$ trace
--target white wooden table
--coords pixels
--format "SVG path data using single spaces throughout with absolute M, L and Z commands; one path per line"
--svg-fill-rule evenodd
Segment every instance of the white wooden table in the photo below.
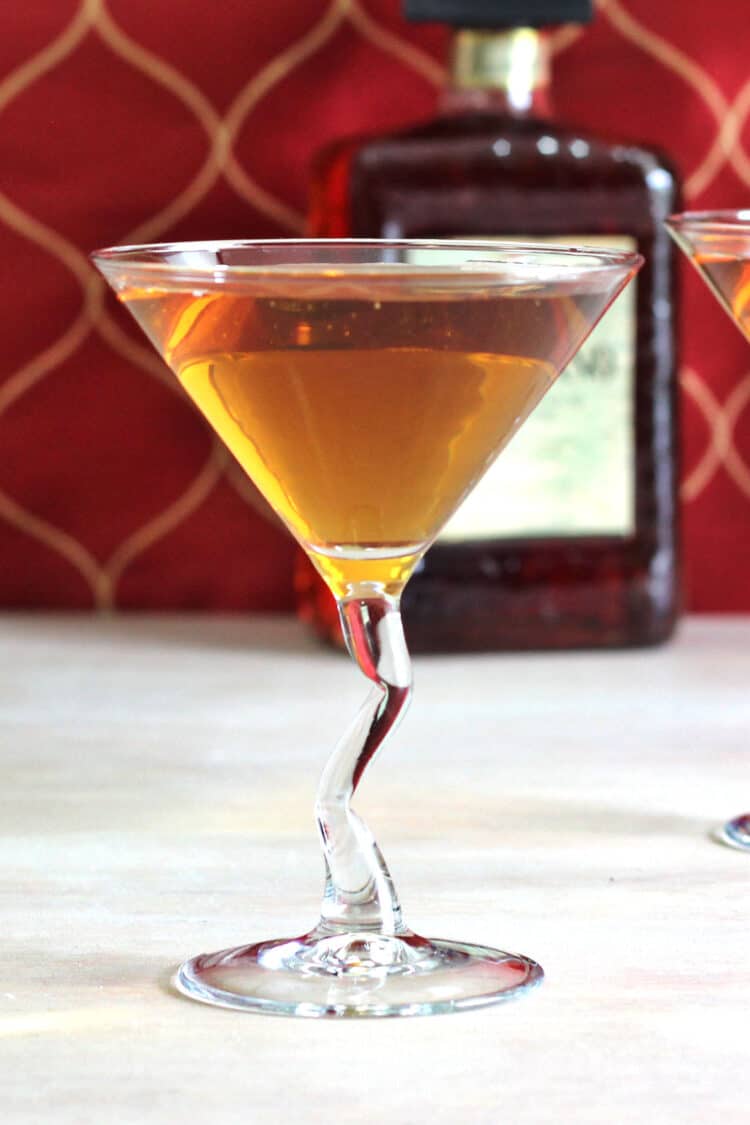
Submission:
M 149 1123 L 443 1122 L 520 1125 L 745 1122 L 750 1114 L 750 857 L 710 842 L 711 827 L 750 805 L 750 619 L 693 619 L 668 649 L 608 654 L 420 658 L 416 663 L 417 691 L 412 712 L 368 777 L 356 807 L 365 814 L 390 862 L 410 925 L 426 934 L 470 940 L 528 953 L 542 962 L 548 976 L 542 988 L 512 1004 L 459 1015 L 396 1021 L 302 1021 L 218 1011 L 177 998 L 169 991 L 170 970 L 189 954 L 303 930 L 315 920 L 322 873 L 312 821 L 312 795 L 328 749 L 363 695 L 363 681 L 340 655 L 320 649 L 289 619 L 7 617 L 0 618 L 0 942 L 0 1119 L 5 1123 Z

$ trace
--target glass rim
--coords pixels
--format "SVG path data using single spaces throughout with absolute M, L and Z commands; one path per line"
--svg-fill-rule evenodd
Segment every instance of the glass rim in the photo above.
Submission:
M 453 271 L 459 263 L 476 279 L 478 275 L 492 276 L 503 266 L 524 271 L 539 270 L 540 266 L 561 271 L 561 275 L 578 272 L 587 277 L 616 269 L 636 272 L 643 264 L 644 258 L 637 252 L 606 247 L 552 243 L 515 242 L 501 239 L 384 239 L 346 238 L 322 239 L 301 238 L 196 240 L 155 243 L 114 245 L 94 250 L 89 257 L 106 276 L 128 266 L 128 274 L 156 278 L 168 276 L 173 282 L 206 281 L 220 282 L 258 279 L 267 275 L 304 280 L 326 268 L 361 277 L 382 276 L 377 267 L 388 263 L 375 255 L 384 251 L 415 250 L 483 255 L 454 263 L 403 263 L 419 277 Z M 206 262 L 175 263 L 164 260 L 169 254 L 219 253 L 233 250 L 292 252 L 295 248 L 331 252 L 327 262 L 323 252 L 318 260 L 256 262 L 249 264 Z M 371 260 L 347 260 L 344 251 L 373 250 Z
M 693 228 L 702 231 L 734 233 L 741 232 L 750 234 L 750 207 L 737 209 L 709 210 L 679 212 L 671 215 L 665 220 L 665 224 L 672 229 L 679 230 Z

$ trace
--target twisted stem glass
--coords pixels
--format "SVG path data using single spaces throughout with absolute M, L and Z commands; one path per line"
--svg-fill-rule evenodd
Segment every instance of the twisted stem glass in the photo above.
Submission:
M 422 938 L 406 927 L 390 873 L 371 832 L 350 805 L 366 770 L 411 700 L 412 673 L 399 610 L 401 590 L 439 530 L 554 381 L 641 261 L 636 254 L 481 243 L 298 241 L 272 243 L 216 243 L 114 248 L 96 253 L 96 264 L 204 414 L 305 549 L 336 596 L 347 649 L 373 688 L 324 769 L 315 808 L 325 862 L 325 885 L 319 921 L 309 933 L 194 957 L 179 969 L 176 985 L 189 996 L 215 1005 L 275 1014 L 313 1016 L 399 1016 L 431 1013 L 498 1003 L 541 981 L 541 967 L 527 957 L 466 943 Z

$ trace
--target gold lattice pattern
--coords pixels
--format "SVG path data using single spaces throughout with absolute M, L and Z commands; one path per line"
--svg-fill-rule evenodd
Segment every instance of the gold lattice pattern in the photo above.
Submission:
M 445 72 L 414 31 L 399 24 L 395 3 L 360 0 L 307 0 L 303 32 L 293 35 L 249 75 L 227 105 L 220 107 L 188 72 L 127 32 L 114 0 L 80 0 L 51 39 L 14 65 L 0 82 L 0 120 L 23 97 L 94 40 L 121 63 L 144 76 L 181 104 L 205 142 L 205 152 L 191 179 L 155 211 L 119 237 L 124 242 L 159 240 L 179 227 L 221 182 L 279 233 L 296 234 L 304 228 L 297 184 L 288 194 L 267 185 L 238 153 L 238 139 L 261 106 L 327 49 L 344 29 L 372 52 L 370 81 L 377 82 L 377 59 L 386 60 L 422 83 L 426 92 L 440 87 Z M 90 267 L 83 248 L 37 215 L 9 190 L 0 192 L 0 221 L 14 236 L 32 244 L 63 268 L 80 294 L 80 308 L 57 336 L 6 376 L 0 387 L 0 419 L 53 373 L 72 360 L 92 337 L 147 375 L 163 382 L 182 404 L 180 392 L 151 351 L 125 330 L 105 299 L 103 283 Z M 0 519 L 63 559 L 83 577 L 98 608 L 117 605 L 120 580 L 133 563 L 187 520 L 225 479 L 253 507 L 260 501 L 216 440 L 210 438 L 201 463 L 168 504 L 122 538 L 103 558 L 76 535 L 37 513 L 25 497 L 0 487 Z M 743 188 L 750 188 L 750 156 L 741 142 L 750 111 L 750 77 L 729 97 L 705 64 L 650 27 L 649 5 L 639 0 L 599 0 L 599 21 L 632 50 L 644 53 L 683 84 L 687 95 L 700 101 L 714 126 L 705 150 L 692 156 L 686 172 L 686 197 L 689 204 L 704 196 L 729 170 Z M 746 499 L 750 500 L 750 465 L 737 437 L 739 420 L 750 397 L 750 371 L 723 391 L 694 363 L 683 370 L 682 383 L 687 401 L 705 423 L 706 447 L 692 458 L 682 486 L 687 508 L 699 499 L 722 470 Z M 565 28 L 555 34 L 552 48 L 560 59 L 587 31 Z M 279 0 L 277 41 L 284 40 L 284 13 L 299 14 L 296 0 Z M 195 5 L 192 19 L 202 22 L 206 41 L 210 40 L 212 14 Z M 182 6 L 156 2 L 161 20 Z M 294 106 L 278 128 L 293 128 Z M 273 5 L 255 1 L 268 15 Z M 674 4 L 674 23 L 679 19 L 679 5 Z

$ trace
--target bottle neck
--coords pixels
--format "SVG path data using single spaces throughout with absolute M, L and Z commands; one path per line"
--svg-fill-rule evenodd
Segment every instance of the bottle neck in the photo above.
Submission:
M 459 30 L 454 36 L 452 44 L 449 81 L 441 99 L 440 110 L 446 114 L 471 110 L 489 110 L 521 117 L 525 116 L 544 117 L 551 115 L 549 84 L 549 48 L 544 35 L 534 29 L 517 28 L 501 31 Z

